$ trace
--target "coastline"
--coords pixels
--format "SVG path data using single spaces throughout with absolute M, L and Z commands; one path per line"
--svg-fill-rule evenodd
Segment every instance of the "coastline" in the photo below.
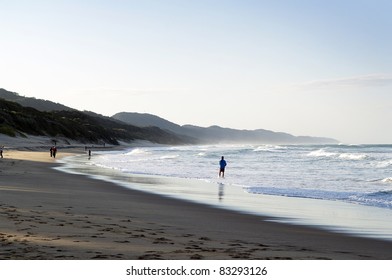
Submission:
M 0 259 L 195 259 L 392 259 L 392 242 L 351 236 L 327 231 L 311 227 L 273 222 L 269 216 L 259 216 L 211 207 L 205 205 L 125 188 L 110 182 L 94 179 L 87 176 L 67 173 L 52 169 L 62 164 L 50 158 L 48 152 L 22 152 L 7 151 L 7 157 L 0 160 L 1 171 L 0 200 L 0 243 L 3 249 L 0 253 Z
M 127 173 L 115 168 L 101 167 L 100 156 L 108 154 L 105 152 L 94 155 L 91 160 L 84 155 L 67 157 L 57 169 L 74 174 L 82 174 L 93 178 L 110 182 L 131 189 L 160 195 L 173 198 L 204 204 L 210 207 L 220 208 L 258 216 L 269 216 L 271 221 L 299 225 L 310 226 L 334 232 L 343 233 L 355 236 L 392 241 L 392 213 L 390 209 L 335 200 L 314 199 L 301 197 L 258 194 L 247 191 L 244 186 L 237 185 L 228 179 L 219 178 L 215 179 L 178 178 L 178 177 L 160 175 Z

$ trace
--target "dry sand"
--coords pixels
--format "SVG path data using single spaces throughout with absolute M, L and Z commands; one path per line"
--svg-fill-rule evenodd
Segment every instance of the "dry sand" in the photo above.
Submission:
M 68 174 L 51 168 L 60 164 L 49 156 L 49 151 L 35 152 L 6 150 L 0 164 L 0 259 L 392 259 L 392 242 L 353 237 L 301 226 L 294 226 L 266 221 L 266 217 L 248 215 L 131 190 L 123 188 L 114 184 L 89 178 L 85 176 Z M 58 156 L 66 156 L 60 149 Z

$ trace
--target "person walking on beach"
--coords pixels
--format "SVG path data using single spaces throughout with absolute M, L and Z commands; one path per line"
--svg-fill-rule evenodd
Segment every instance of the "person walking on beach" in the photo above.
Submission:
M 227 164 L 225 160 L 224 161 L 224 156 L 222 156 L 220 161 L 219 164 L 220 165 L 219 176 L 220 177 L 224 178 L 224 176 L 225 168 Z
M 52 155 L 54 159 L 56 157 L 57 149 L 54 145 L 51 149 L 51 157 Z
M 4 146 L 1 146 L 0 149 L 0 157 L 3 158 L 3 152 Z
M 50 156 L 55 158 L 56 157 L 57 149 L 55 146 L 52 146 L 50 149 Z

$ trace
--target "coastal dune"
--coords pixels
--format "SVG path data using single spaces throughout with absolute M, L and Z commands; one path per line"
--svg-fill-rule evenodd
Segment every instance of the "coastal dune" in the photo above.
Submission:
M 49 156 L 49 151 L 13 151 L 7 150 L 0 162 L 0 259 L 207 259 L 392 259 L 392 242 L 350 236 L 309 227 L 272 222 L 269 217 L 265 217 L 240 213 L 124 188 L 115 184 L 79 175 L 65 173 L 52 168 L 61 164 Z M 59 153 L 60 157 L 70 154 Z

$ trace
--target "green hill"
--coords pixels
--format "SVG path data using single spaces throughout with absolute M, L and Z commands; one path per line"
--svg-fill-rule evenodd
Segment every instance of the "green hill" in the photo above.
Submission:
M 15 102 L 0 99 L 0 133 L 14 137 L 19 136 L 26 137 L 27 135 L 42 136 L 46 136 L 54 138 L 65 138 L 75 140 L 84 143 L 98 143 L 119 144 L 119 140 L 128 142 L 137 139 L 150 141 L 155 143 L 168 144 L 181 144 L 182 140 L 175 135 L 155 127 L 142 128 L 130 125 L 105 117 L 95 114 L 89 114 L 74 110 L 45 112 L 29 107 L 25 107 Z
M 71 108 L 63 105 L 59 103 L 57 103 L 47 100 L 37 99 L 32 97 L 28 97 L 22 96 L 17 93 L 8 91 L 4 89 L 0 88 L 0 98 L 18 103 L 19 104 L 26 107 L 31 107 L 36 109 L 40 111 L 54 111 L 71 110 L 75 110 Z
M 179 125 L 154 115 L 126 112 L 118 113 L 111 117 L 105 117 L 92 112 L 82 112 L 51 101 L 21 96 L 16 93 L 0 89 L 0 108 L 0 133 L 11 136 L 36 135 L 41 135 L 53 137 L 62 137 L 85 143 L 105 143 L 116 144 L 120 141 L 127 142 L 138 139 L 164 144 L 186 144 L 235 143 L 268 143 L 305 144 L 338 143 L 335 139 L 321 137 L 295 136 L 287 133 L 270 131 L 262 129 L 252 130 L 240 130 L 216 126 L 206 127 L 201 127 L 190 125 Z

